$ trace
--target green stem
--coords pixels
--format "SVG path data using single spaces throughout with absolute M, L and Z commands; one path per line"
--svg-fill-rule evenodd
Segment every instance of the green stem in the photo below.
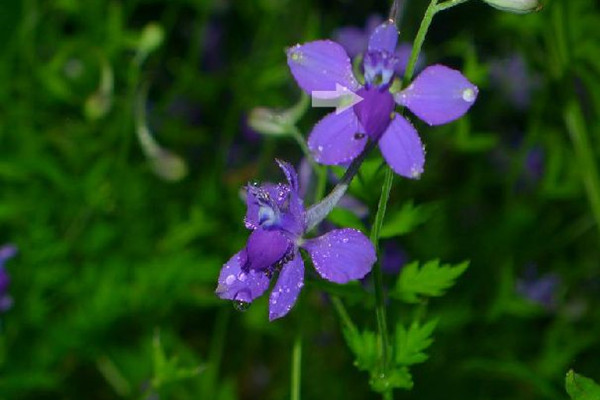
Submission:
M 301 369 L 302 347 L 302 337 L 300 333 L 295 338 L 292 354 L 292 363 L 291 386 L 291 400 L 300 400 Z
M 413 45 L 408 63 L 405 72 L 403 80 L 403 86 L 407 86 L 412 79 L 417 61 L 419 55 L 427 32 L 435 14 L 438 10 L 437 5 L 438 0 L 432 0 L 426 10 L 423 20 L 422 20 Z
M 436 6 L 436 12 L 438 11 L 442 11 L 453 7 L 466 2 L 469 0 L 449 0 L 451 1 L 446 1 Z
M 595 159 L 586 126 L 585 120 L 579 104 L 575 100 L 571 100 L 565 108 L 564 117 L 567 129 L 572 141 L 577 158 L 580 164 L 580 171 L 597 227 L 600 230 L 600 181 Z
M 341 320 L 343 325 L 353 333 L 358 333 L 358 329 L 353 323 L 340 298 L 332 295 L 331 298 L 332 303 Z
M 210 348 L 208 368 L 206 370 L 203 377 L 202 388 L 205 395 L 203 398 L 216 398 L 216 393 L 215 395 L 219 371 L 225 346 L 226 335 L 230 314 L 231 312 L 229 307 L 225 308 L 222 308 L 217 315 Z
M 389 358 L 388 353 L 388 347 L 389 343 L 386 317 L 385 302 L 383 291 L 383 283 L 380 263 L 379 262 L 374 266 L 373 273 L 375 290 L 376 310 L 375 308 L 379 337 L 379 350 L 381 374 L 385 375 L 387 371 Z M 394 174 L 390 168 L 386 166 L 384 181 L 376 215 L 371 232 L 370 238 L 376 250 L 378 249 L 379 236 L 383 222 L 393 182 Z
M 380 368 L 380 373 L 385 376 L 388 370 L 388 364 L 390 360 L 389 353 L 389 343 L 384 293 L 383 292 L 383 282 L 380 263 L 376 263 L 373 271 L 376 305 L 375 310 L 379 336 L 378 344 L 379 346 Z M 422 47 L 427 32 L 438 9 L 437 4 L 438 0 L 431 0 L 426 10 L 415 39 L 403 80 L 403 86 L 406 86 L 412 79 L 416 63 Z M 380 232 L 382 227 L 391 190 L 393 184 L 394 174 L 390 168 L 386 166 L 384 181 L 371 233 L 370 238 L 376 250 L 378 249 Z M 392 390 L 388 390 L 382 394 L 385 400 L 391 400 L 394 396 Z

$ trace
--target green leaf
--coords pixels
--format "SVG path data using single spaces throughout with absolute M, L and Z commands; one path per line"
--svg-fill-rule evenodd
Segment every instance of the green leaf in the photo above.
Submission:
M 600 385 L 596 384 L 593 380 L 578 374 L 571 370 L 566 374 L 566 390 L 572 400 L 600 400 Z
M 389 238 L 406 234 L 412 232 L 417 227 L 427 221 L 431 216 L 434 210 L 434 206 L 432 204 L 415 206 L 413 201 L 408 201 L 398 210 L 391 212 L 385 222 L 381 230 L 380 237 L 383 238 Z
M 378 360 L 377 337 L 375 333 L 371 331 L 365 331 L 362 333 L 355 330 L 346 328 L 344 331 L 344 336 L 348 345 L 354 354 L 355 356 L 355 365 L 359 370 L 370 371 L 375 369 Z
M 432 320 L 421 326 L 416 320 L 407 330 L 399 323 L 396 329 L 396 338 L 395 359 L 396 363 L 403 366 L 407 366 L 424 362 L 428 359 L 428 355 L 422 352 L 432 344 L 433 340 L 431 336 L 437 324 L 437 320 Z
M 385 375 L 376 373 L 372 374 L 370 381 L 371 388 L 376 392 L 381 393 L 388 392 L 391 388 L 412 389 L 413 385 L 412 377 L 407 367 L 394 368 Z
M 438 296 L 442 296 L 450 287 L 454 285 L 455 281 L 467 268 L 469 263 L 465 262 L 454 266 L 450 265 L 440 265 L 439 260 L 434 260 L 428 262 L 420 268 L 418 262 L 414 262 L 404 267 L 397 281 L 395 288 L 389 295 L 409 303 L 414 303 L 419 302 L 421 296 L 427 296 L 431 297 Z
M 332 210 L 332 212 L 327 216 L 327 220 L 338 226 L 349 228 L 353 228 L 365 232 L 366 228 L 362 222 L 352 211 L 345 209 L 337 207 Z

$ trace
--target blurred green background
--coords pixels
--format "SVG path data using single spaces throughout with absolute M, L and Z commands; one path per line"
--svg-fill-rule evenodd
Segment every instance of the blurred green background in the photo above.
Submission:
M 374 327 L 372 288 L 365 286 L 331 287 L 311 277 L 297 305 L 288 317 L 269 324 L 264 297 L 243 314 L 213 294 L 220 268 L 248 237 L 242 223 L 245 209 L 240 190 L 249 180 L 280 181 L 275 156 L 298 165 L 303 155 L 292 139 L 260 136 L 247 125 L 247 114 L 257 106 L 289 108 L 301 95 L 287 68 L 284 49 L 299 42 L 331 37 L 342 26 L 363 27 L 370 14 L 387 15 L 388 1 L 246 0 L 3 0 L 0 9 L 0 243 L 16 243 L 20 253 L 4 265 L 11 277 L 12 308 L 0 315 L 0 399 L 282 399 L 288 397 L 292 339 L 298 328 L 304 332 L 302 399 L 373 399 L 366 375 L 356 370 L 325 292 L 337 292 L 360 324 Z M 441 318 L 427 363 L 414 368 L 415 389 L 396 395 L 407 399 L 567 399 L 562 387 L 565 372 L 571 367 L 595 379 L 600 379 L 600 182 L 597 174 L 600 144 L 600 12 L 595 0 L 548 0 L 541 12 L 525 16 L 505 14 L 475 0 L 436 16 L 423 49 L 427 65 L 440 62 L 463 71 L 480 89 L 478 101 L 464 119 L 435 129 L 414 120 L 428 149 L 425 173 L 419 181 L 396 179 L 388 215 L 412 218 L 407 229 L 391 233 L 386 242 L 402 250 L 406 260 L 472 261 L 469 269 L 448 296 L 414 308 L 390 302 L 389 318 L 409 321 L 416 312 Z M 363 224 L 370 225 L 384 175 L 377 169 L 365 180 L 355 182 L 351 192 L 372 210 Z M 422 0 L 406 0 L 400 27 L 402 41 L 412 42 L 427 4 Z M 325 111 L 310 109 L 298 124 L 305 135 Z M 388 274 L 386 283 L 392 285 L 396 277 Z

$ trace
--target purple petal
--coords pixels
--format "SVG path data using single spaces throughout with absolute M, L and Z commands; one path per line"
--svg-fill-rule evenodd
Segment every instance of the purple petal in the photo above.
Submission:
M 283 317 L 288 313 L 295 303 L 304 284 L 304 264 L 301 256 L 296 249 L 293 259 L 284 265 L 279 275 L 277 282 L 270 295 L 269 308 L 269 317 L 270 321 Z
M 353 109 L 348 109 L 339 114 L 333 113 L 328 114 L 316 124 L 309 136 L 308 142 L 308 146 L 316 161 L 322 164 L 329 165 L 334 165 L 349 162 L 359 155 L 362 151 L 367 141 L 366 135 L 360 133 L 362 130 Z
M 371 14 L 367 19 L 367 21 L 365 27 L 365 31 L 370 37 L 375 30 L 378 26 L 382 24 L 383 20 L 383 18 L 378 14 Z
M 314 91 L 332 91 L 336 90 L 336 83 L 348 89 L 355 91 L 360 87 L 353 74 L 350 59 L 342 46 L 332 41 L 326 40 L 319 40 L 300 45 L 293 46 L 287 50 L 287 60 L 291 71 L 299 86 L 310 95 Z
M 318 273 L 324 278 L 330 281 L 338 283 L 346 283 L 351 280 L 355 280 L 363 278 L 371 269 L 376 259 L 375 251 L 371 243 L 367 237 L 359 231 L 354 229 L 341 229 L 331 231 L 315 239 L 306 240 L 302 247 L 307 250 L 311 257 L 314 265 Z
M 264 272 L 256 271 L 251 270 L 247 272 L 242 272 L 242 267 L 246 262 L 246 252 L 243 250 L 236 254 L 225 264 L 221 270 L 216 291 L 216 294 L 223 299 L 235 300 L 249 303 L 264 293 L 267 289 L 269 285 L 269 279 Z
M 424 148 L 417 132 L 413 126 L 403 117 L 396 113 L 389 127 L 382 136 L 379 142 L 379 146 L 384 158 L 392 169 L 399 175 L 409 178 L 419 178 L 422 173 L 425 160 L 425 155 Z
M 470 82 L 458 71 L 442 65 L 435 65 L 426 68 L 414 81 L 410 86 L 395 96 L 396 101 L 401 105 L 405 106 L 424 121 L 431 125 L 439 125 L 447 123 L 461 117 L 473 104 L 477 98 L 478 88 Z
M 391 121 L 392 112 L 395 106 L 393 96 L 387 90 L 381 91 L 376 88 L 363 88 L 356 93 L 364 99 L 353 107 L 354 111 L 366 133 L 374 140 L 377 140 L 386 129 Z
M 365 31 L 361 29 L 353 27 L 346 27 L 338 29 L 333 36 L 335 41 L 342 45 L 347 52 L 350 57 L 354 57 L 359 54 L 363 52 L 367 47 L 368 41 L 368 36 Z
M 290 249 L 292 245 L 289 239 L 282 233 L 278 230 L 267 230 L 259 228 L 253 231 L 250 236 L 247 243 L 247 265 L 250 270 L 262 271 L 267 269 L 283 259 Z
M 298 192 L 299 190 L 299 183 L 298 176 L 294 168 L 290 163 L 277 159 L 276 161 L 277 163 L 284 173 L 290 187 L 293 191 Z
M 261 208 L 259 199 L 256 197 L 259 195 L 267 195 L 277 207 L 270 207 L 274 209 L 282 206 L 287 198 L 289 190 L 285 185 L 268 183 L 258 186 L 250 184 L 246 189 L 246 198 L 247 210 L 244 222 L 247 229 L 257 229 L 260 225 L 260 212 Z
M 371 35 L 369 39 L 368 47 L 368 51 L 384 51 L 390 53 L 394 53 L 396 46 L 398 38 L 398 31 L 394 22 L 388 20 L 384 22 L 380 25 L 376 27 L 374 31 Z

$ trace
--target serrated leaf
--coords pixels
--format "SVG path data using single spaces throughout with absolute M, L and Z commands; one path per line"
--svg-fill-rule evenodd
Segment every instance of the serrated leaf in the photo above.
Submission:
M 421 205 L 415 206 L 413 202 L 410 201 L 403 204 L 403 206 L 398 210 L 390 212 L 389 216 L 382 227 L 380 235 L 381 238 L 388 238 L 403 235 L 412 232 L 417 227 L 427 221 L 431 216 L 434 210 L 433 205 Z
M 404 267 L 398 279 L 394 289 L 390 295 L 406 302 L 413 303 L 419 302 L 422 296 L 434 297 L 443 295 L 454 284 L 456 280 L 467 268 L 470 263 L 466 262 L 453 266 L 448 264 L 444 265 L 440 265 L 439 260 L 435 260 L 425 263 L 420 269 L 418 262 L 411 263 Z
M 375 333 L 371 331 L 362 332 L 345 328 L 343 332 L 347 343 L 355 356 L 355 365 L 358 369 L 368 371 L 374 370 L 377 363 L 378 354 L 377 345 L 377 337 Z
M 597 384 L 591 379 L 576 373 L 571 369 L 566 376 L 566 390 L 572 400 L 600 400 L 600 385 Z
M 422 326 L 415 322 L 407 329 L 400 324 L 397 325 L 396 332 L 396 337 L 395 360 L 398 365 L 407 366 L 424 362 L 428 359 L 428 355 L 423 352 L 434 342 L 431 336 L 437 324 L 437 320 L 432 320 Z

